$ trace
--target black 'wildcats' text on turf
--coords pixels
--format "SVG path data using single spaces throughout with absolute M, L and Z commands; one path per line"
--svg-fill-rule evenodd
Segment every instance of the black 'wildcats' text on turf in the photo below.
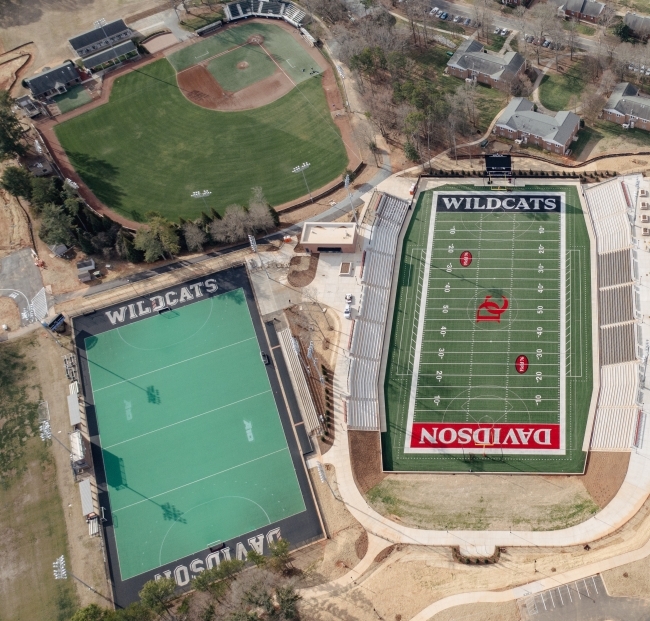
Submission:
M 517 195 L 509 195 L 504 197 L 480 195 L 446 195 L 438 195 L 436 211 L 442 212 L 459 211 L 467 212 L 476 211 L 530 211 L 561 212 L 561 196 Z

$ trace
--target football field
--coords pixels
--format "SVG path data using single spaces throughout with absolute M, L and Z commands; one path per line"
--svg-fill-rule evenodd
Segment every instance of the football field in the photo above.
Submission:
M 458 186 L 421 194 L 404 240 L 385 387 L 388 432 L 383 434 L 384 466 L 387 470 L 582 472 L 586 455 L 582 450 L 592 384 L 589 241 L 578 199 L 573 188 L 526 188 L 512 192 L 479 192 Z
M 106 312 L 114 328 L 85 338 L 85 350 L 100 441 L 121 581 L 134 577 L 306 511 L 303 496 L 249 310 L 241 288 L 178 307 L 192 297 L 204 297 L 213 280 L 167 294 L 168 313 L 147 312 L 149 302 L 141 301 L 136 304 L 145 318 L 121 326 L 136 303 Z

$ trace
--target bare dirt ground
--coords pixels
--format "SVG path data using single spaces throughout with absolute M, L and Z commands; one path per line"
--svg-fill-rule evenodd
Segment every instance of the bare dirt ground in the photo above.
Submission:
M 54 66 L 70 57 L 71 51 L 67 42 L 69 38 L 92 28 L 93 21 L 103 17 L 109 21 L 125 16 L 136 11 L 142 11 L 159 5 L 162 10 L 169 7 L 169 3 L 164 3 L 159 0 L 68 0 L 64 1 L 50 0 L 0 0 L 0 41 L 6 51 L 28 42 L 33 42 L 35 46 L 35 55 L 34 74 L 46 66 Z
M 7 325 L 10 331 L 19 329 L 22 325 L 20 312 L 15 302 L 10 297 L 0 297 L 0 325 Z
M 493 475 L 388 474 L 385 479 L 365 495 L 372 507 L 399 522 L 413 527 L 434 529 L 551 530 L 563 528 L 582 522 L 596 512 L 598 508 L 578 478 L 566 476 L 532 476 L 520 477 Z
M 519 621 L 520 617 L 517 605 L 514 601 L 505 603 L 490 603 L 468 604 L 459 606 L 439 613 L 430 619 L 430 621 Z
M 624 597 L 642 597 L 646 598 L 650 597 L 650 560 L 646 558 L 611 570 L 606 571 L 601 574 L 606 586 L 608 592 L 610 596 Z
M 0 258 L 12 253 L 22 248 L 31 247 L 31 239 L 29 233 L 29 228 L 27 218 L 20 206 L 17 199 L 9 194 L 5 190 L 0 190 Z
M 292 257 L 290 264 L 291 268 L 287 275 L 287 279 L 290 284 L 295 287 L 301 287 L 308 286 L 313 280 L 316 274 L 319 257 L 318 253 L 307 256 L 302 256 Z
M 353 473 L 357 486 L 363 495 L 371 489 L 383 481 L 386 475 L 382 471 L 382 463 L 381 448 L 379 434 L 370 432 L 356 431 L 348 431 L 348 436 L 350 448 L 350 456 Z
M 29 54 L 23 54 L 25 55 L 18 56 L 9 60 L 5 61 L 0 56 L 0 90 L 11 90 L 16 82 L 19 71 L 28 63 L 30 58 Z
M 144 46 L 150 54 L 154 54 L 177 44 L 179 41 L 175 35 L 171 33 L 167 33 L 155 37 L 145 43 Z
M 601 508 L 607 505 L 616 494 L 623 482 L 628 468 L 630 456 L 630 452 L 605 452 L 593 451 L 589 455 L 586 474 L 581 479 L 586 489 L 596 504 Z

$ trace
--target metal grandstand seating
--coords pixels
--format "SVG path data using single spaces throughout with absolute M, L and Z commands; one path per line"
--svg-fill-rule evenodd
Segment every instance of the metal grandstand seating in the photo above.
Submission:
M 631 323 L 602 328 L 600 330 L 600 354 L 601 364 L 606 365 L 632 361 L 636 360 L 635 342 L 634 323 Z
M 374 213 L 369 249 L 367 249 L 362 280 L 363 287 L 359 302 L 359 312 L 355 324 L 350 351 L 352 359 L 350 370 L 350 396 L 347 407 L 348 428 L 358 430 L 379 430 L 379 380 L 382 350 L 390 300 L 390 294 L 398 237 L 410 203 L 388 195 L 379 194 L 372 197 L 369 207 Z
M 596 232 L 598 253 L 603 253 L 631 247 L 632 243 L 632 237 L 628 212 L 627 201 L 623 187 L 624 182 L 619 177 L 612 180 L 597 184 L 584 192 L 590 211 L 592 221 Z
M 601 326 L 626 322 L 634 320 L 634 310 L 632 284 L 606 289 L 601 289 L 599 296 L 600 318 L 600 322 Z
M 630 250 L 621 250 L 598 255 L 598 269 L 599 283 L 600 287 L 606 287 L 625 284 L 633 281 L 630 254 Z
M 632 448 L 635 439 L 639 408 L 635 407 L 630 407 L 626 408 L 599 408 L 595 422 L 591 445 L 592 450 L 626 450 Z
M 239 1 L 226 4 L 224 12 L 226 21 L 233 21 L 249 17 L 267 17 L 282 19 L 299 28 L 306 16 L 303 11 L 290 2 L 283 2 L 279 0 L 237 0 Z

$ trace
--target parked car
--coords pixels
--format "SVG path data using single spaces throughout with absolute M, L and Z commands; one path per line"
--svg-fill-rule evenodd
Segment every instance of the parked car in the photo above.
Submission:
M 529 35 L 525 37 L 526 42 L 528 43 L 532 43 L 535 39 L 535 37 L 531 35 Z
M 459 15 L 455 17 L 453 21 L 456 23 L 460 22 L 462 18 L 462 17 L 463 16 Z
M 550 46 L 551 42 L 550 40 L 545 40 L 543 44 L 542 43 L 542 47 L 547 48 Z
M 344 316 L 346 319 L 350 319 L 351 317 L 351 305 L 349 304 L 347 304 L 344 310 Z
M 353 301 L 353 295 L 349 293 L 345 294 L 345 301 L 347 304 L 351 304 Z
M 265 365 L 269 365 L 270 364 L 270 360 L 268 355 L 264 351 L 260 351 L 261 357 Z
M 464 25 L 467 26 L 469 26 L 471 23 L 471 18 L 466 18 L 464 21 Z
M 441 10 L 436 7 L 432 7 L 430 11 L 430 15 L 435 15 L 440 11 L 438 10 Z
M 447 12 L 443 12 L 439 17 L 443 20 L 446 20 L 448 16 L 448 14 Z
M 500 27 L 495 27 L 494 32 L 493 30 L 493 34 L 499 34 L 500 32 Z
M 502 29 L 500 33 L 501 36 L 507 36 L 509 32 L 507 29 Z

